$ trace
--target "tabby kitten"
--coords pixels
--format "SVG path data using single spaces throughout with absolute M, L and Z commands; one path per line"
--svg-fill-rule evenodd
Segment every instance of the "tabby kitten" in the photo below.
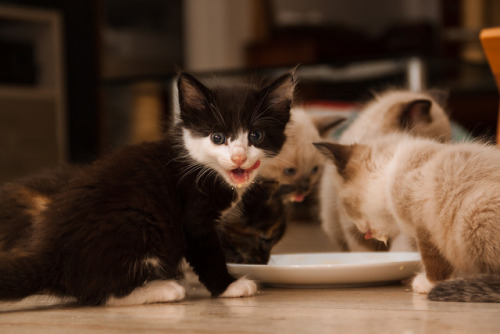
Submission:
M 335 166 L 330 177 L 334 181 L 342 211 L 354 223 L 365 238 L 386 241 L 401 232 L 415 240 L 422 257 L 424 271 L 416 276 L 412 284 L 413 290 L 419 293 L 429 293 L 429 299 L 436 300 L 482 302 L 500 302 L 500 169 L 500 152 L 497 147 L 473 143 L 445 144 L 431 140 L 396 134 L 377 139 L 368 144 L 345 145 L 319 142 L 316 147 L 333 161 Z
M 269 260 L 272 248 L 280 241 L 284 234 L 291 209 L 291 202 L 299 203 L 309 196 L 315 187 L 323 168 L 324 158 L 320 153 L 311 148 L 311 144 L 328 135 L 329 131 L 345 119 L 333 116 L 312 117 L 299 107 L 293 107 L 291 111 L 291 119 L 286 128 L 285 132 L 287 139 L 280 153 L 259 170 L 257 179 L 253 187 L 243 195 L 242 200 L 232 209 L 222 216 L 217 225 L 219 236 L 228 261 L 238 263 L 266 264 Z
M 241 199 L 235 207 L 225 213 L 217 223 L 216 227 L 227 261 L 231 263 L 262 264 L 267 264 L 270 258 L 271 251 L 274 246 L 283 236 L 285 232 L 287 223 L 285 207 L 283 203 L 283 199 L 279 191 L 279 181 L 270 179 L 264 179 L 257 176 L 253 186 L 243 194 Z
M 432 138 L 445 142 L 451 140 L 451 130 L 449 118 L 444 110 L 437 101 L 442 98 L 435 93 L 423 93 L 391 89 L 377 96 L 362 109 L 359 115 L 341 136 L 338 142 L 343 144 L 364 143 L 369 143 L 379 137 L 392 133 L 407 133 L 417 136 Z M 338 249 L 345 251 L 363 251 L 388 250 L 387 244 L 374 239 L 366 239 L 356 228 L 352 220 L 340 210 L 340 203 L 335 190 L 335 180 L 331 179 L 334 167 L 328 164 L 320 182 L 320 213 L 323 229 Z M 390 250 L 407 251 L 414 249 L 414 246 L 406 236 L 402 235 L 390 241 Z
M 2 201 L 13 203 L 16 208 L 12 212 L 2 204 L 2 229 L 8 236 L 20 226 L 28 226 L 29 239 L 20 237 L 8 246 L 2 237 L 2 249 L 11 251 L 0 253 L 0 300 L 15 300 L 40 292 L 75 297 L 83 305 L 124 305 L 175 301 L 184 298 L 185 290 L 175 279 L 179 274 L 179 263 L 184 257 L 213 296 L 230 297 L 251 296 L 257 291 L 255 283 L 241 277 L 238 281 L 228 273 L 225 259 L 214 226 L 222 211 L 230 207 L 253 181 L 261 163 L 278 154 L 285 140 L 284 130 L 289 119 L 294 86 L 293 73 L 286 73 L 264 87 L 251 84 L 209 88 L 187 73 L 181 73 L 178 78 L 180 117 L 178 124 L 160 141 L 125 147 L 66 177 L 55 180 L 54 188 L 39 189 L 31 183 L 13 183 L 2 188 Z

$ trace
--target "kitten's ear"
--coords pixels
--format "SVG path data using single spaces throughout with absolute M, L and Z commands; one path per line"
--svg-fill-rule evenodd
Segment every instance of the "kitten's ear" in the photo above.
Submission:
M 276 79 L 263 89 L 267 103 L 275 109 L 287 109 L 289 110 L 293 101 L 296 82 L 295 75 L 295 71 L 291 71 L 282 75 Z
M 355 148 L 356 144 L 352 145 L 344 145 L 328 142 L 322 142 L 318 143 L 312 143 L 319 151 L 336 165 L 338 173 L 345 178 L 347 177 L 346 171 L 346 167 L 350 159 Z
M 312 116 L 311 118 L 313 123 L 317 129 L 319 133 L 322 138 L 326 138 L 341 124 L 346 121 L 346 118 L 341 116 L 335 115 L 329 116 Z
M 413 129 L 416 125 L 424 123 L 425 124 L 432 122 L 431 112 L 432 104 L 432 100 L 423 99 L 419 99 L 410 102 L 403 106 L 399 121 L 402 128 L 405 129 Z
M 190 74 L 183 72 L 181 72 L 178 77 L 177 83 L 178 89 L 179 102 L 181 113 L 185 111 L 195 110 L 199 110 L 203 108 L 207 100 L 210 96 L 210 90 L 203 85 L 203 84 Z

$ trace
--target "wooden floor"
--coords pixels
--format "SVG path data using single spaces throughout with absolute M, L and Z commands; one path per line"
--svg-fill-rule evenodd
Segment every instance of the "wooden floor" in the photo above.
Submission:
M 208 292 L 198 283 L 194 283 L 188 291 L 188 297 L 183 301 L 170 304 L 158 304 L 128 307 L 76 307 L 70 304 L 59 305 L 48 297 L 36 296 L 17 303 L 0 303 L 0 333 L 157 333 L 283 333 L 287 334 L 304 333 L 395 333 L 402 334 L 425 333 L 500 333 L 500 304 L 482 304 L 430 302 L 423 296 L 414 294 L 407 286 L 399 285 L 371 287 L 316 289 L 281 289 L 261 287 L 258 295 L 250 298 L 222 299 L 210 298 Z M 296 250 L 294 245 L 298 245 L 298 250 L 325 251 L 328 247 L 310 241 L 323 238 L 314 234 L 308 226 L 299 225 L 291 228 L 290 235 L 276 250 Z
M 120 332 L 143 333 L 165 332 L 172 333 L 320 333 L 500 333 L 500 304 L 437 303 L 427 301 L 423 296 L 415 295 L 404 285 L 341 289 L 280 289 L 262 288 L 257 297 L 230 299 L 211 299 L 203 288 L 192 289 L 187 299 L 181 302 L 170 304 L 158 304 L 130 307 L 113 307 L 79 308 L 68 306 L 51 306 L 50 301 L 42 297 L 32 298 L 16 304 L 0 304 L 0 333 L 116 333 Z

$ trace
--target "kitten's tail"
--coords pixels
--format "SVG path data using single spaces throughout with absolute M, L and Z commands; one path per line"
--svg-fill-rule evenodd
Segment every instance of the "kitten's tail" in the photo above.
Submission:
M 467 302 L 500 302 L 500 274 L 486 274 L 478 276 L 452 279 L 440 282 L 428 293 L 428 298 L 433 301 L 444 301 Z
M 15 256 L 4 254 L 0 255 L 0 300 L 18 300 L 28 296 L 39 292 L 45 288 L 47 276 L 51 275 L 51 271 L 50 268 L 45 268 L 41 261 L 32 256 L 23 255 L 21 256 Z

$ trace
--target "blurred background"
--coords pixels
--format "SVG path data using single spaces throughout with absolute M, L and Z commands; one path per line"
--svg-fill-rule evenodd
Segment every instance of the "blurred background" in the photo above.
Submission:
M 437 88 L 446 90 L 452 119 L 472 135 L 493 138 L 496 131 L 498 108 L 498 91 L 479 42 L 479 31 L 485 27 L 500 26 L 500 0 L 488 0 L 220 0 L 0 0 L 0 181 L 6 181 L 62 162 L 85 163 L 119 145 L 157 139 L 169 123 L 175 102 L 172 94 L 173 80 L 179 70 L 190 71 L 202 77 L 234 78 L 254 73 L 271 76 L 299 64 L 299 97 L 301 101 L 315 105 L 319 111 L 322 107 L 349 109 L 370 97 L 370 93 L 393 85 L 415 89 Z

